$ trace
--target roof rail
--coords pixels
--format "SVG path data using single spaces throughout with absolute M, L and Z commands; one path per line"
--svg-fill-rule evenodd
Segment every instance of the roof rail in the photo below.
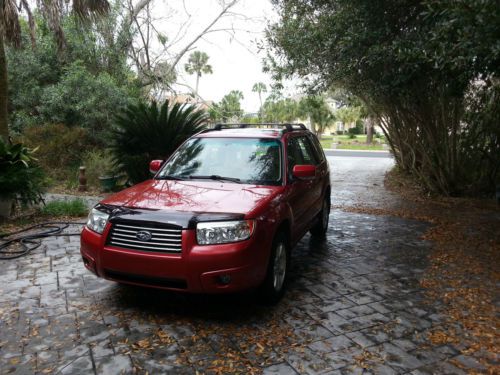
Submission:
M 282 129 L 288 132 L 302 130 L 307 130 L 307 128 L 304 124 L 300 123 L 219 123 L 214 125 L 213 129 L 208 129 L 205 131 L 219 131 L 223 129 L 252 128 L 250 127 L 261 128 Z

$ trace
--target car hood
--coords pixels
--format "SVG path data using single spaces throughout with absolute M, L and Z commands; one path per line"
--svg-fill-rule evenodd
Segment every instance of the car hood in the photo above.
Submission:
M 255 213 L 262 204 L 271 200 L 282 190 L 282 186 L 264 186 L 230 183 L 214 181 L 185 181 L 163 180 L 149 180 L 112 195 L 103 200 L 102 204 L 132 208 L 200 213 L 237 213 L 247 215 Z

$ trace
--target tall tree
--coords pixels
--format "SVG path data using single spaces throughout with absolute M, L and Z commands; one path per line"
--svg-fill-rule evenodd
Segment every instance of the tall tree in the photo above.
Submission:
M 322 95 L 311 95 L 302 99 L 299 103 L 299 115 L 310 118 L 311 124 L 316 134 L 320 137 L 327 127 L 334 121 L 335 117 L 331 111 L 325 99 Z
M 17 5 L 14 0 L 0 0 L 0 136 L 7 140 L 9 134 L 8 123 L 8 89 L 7 68 L 5 52 L 5 42 L 11 43 L 14 46 L 20 46 L 21 30 Z M 40 13 L 47 21 L 51 31 L 54 35 L 60 50 L 63 50 L 65 46 L 65 37 L 61 26 L 60 9 L 61 3 L 56 0 L 48 0 L 41 2 L 36 2 L 42 6 Z M 86 21 L 93 20 L 97 17 L 106 13 L 109 11 L 109 4 L 107 0 L 80 0 L 71 2 L 72 13 L 80 19 Z M 24 9 L 28 15 L 31 35 L 33 36 L 35 31 L 35 26 L 31 19 L 32 10 L 28 1 L 21 1 L 21 9 Z
M 494 124 L 498 117 L 498 94 L 500 90 L 500 55 L 498 26 L 500 22 L 497 0 L 468 1 L 426 0 L 388 0 L 383 2 L 360 0 L 274 0 L 280 19 L 268 28 L 268 41 L 273 51 L 271 60 L 267 65 L 274 73 L 276 78 L 301 76 L 312 89 L 319 90 L 340 87 L 362 99 L 370 114 L 375 114 L 380 122 L 399 167 L 419 180 L 428 190 L 448 195 L 483 192 L 491 194 L 500 182 L 500 128 Z
M 350 128 L 360 119 L 360 116 L 361 112 L 360 107 L 356 107 L 350 106 L 349 107 L 345 107 L 338 109 L 335 113 L 336 118 L 341 121 L 345 124 Z
M 298 103 L 290 98 L 280 98 L 271 94 L 266 100 L 263 106 L 263 117 L 265 121 L 270 122 L 291 122 L 295 120 L 299 117 Z
M 242 92 L 238 90 L 233 90 L 226 94 L 216 108 L 219 112 L 220 118 L 225 122 L 226 122 L 232 119 L 238 119 L 243 115 L 243 111 L 241 107 L 241 101 L 244 97 Z
M 262 93 L 263 93 L 267 92 L 267 88 L 265 84 L 262 82 L 258 82 L 253 85 L 252 91 L 258 93 L 260 105 L 259 112 L 259 118 L 263 119 L 262 118 L 263 108 L 262 97 Z
M 189 57 L 188 61 L 185 65 L 185 69 L 187 73 L 191 75 L 196 73 L 196 80 L 195 93 L 198 97 L 199 82 L 200 78 L 201 78 L 202 74 L 213 74 L 212 66 L 208 62 L 209 56 L 204 52 L 198 51 L 194 51 Z

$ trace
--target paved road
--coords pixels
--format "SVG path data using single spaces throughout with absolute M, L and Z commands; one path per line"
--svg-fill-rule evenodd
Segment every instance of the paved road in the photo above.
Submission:
M 392 158 L 391 154 L 387 151 L 367 151 L 345 150 L 325 150 L 325 154 L 328 156 L 346 157 L 350 158 L 354 157 L 369 158 Z
M 350 206 L 358 204 L 362 204 L 364 206 L 395 205 L 400 202 L 398 197 L 385 190 L 384 185 L 385 174 L 394 166 L 394 159 L 387 157 L 383 158 L 367 156 L 361 157 L 326 156 L 330 164 L 332 187 L 332 204 L 335 206 L 341 205 Z
M 464 374 L 450 360 L 476 366 L 474 361 L 464 355 L 452 343 L 433 346 L 426 340 L 428 333 L 440 326 L 439 304 L 426 298 L 418 282 L 426 268 L 430 244 L 419 238 L 428 225 L 418 221 L 351 213 L 334 209 L 326 241 L 316 241 L 307 235 L 294 250 L 292 275 L 288 293 L 276 307 L 261 306 L 252 293 L 235 296 L 188 296 L 154 290 L 121 286 L 95 277 L 84 269 L 80 259 L 78 237 L 58 237 L 46 239 L 41 247 L 25 258 L 14 261 L 0 261 L 0 373 L 27 374 L 37 373 L 84 374 L 174 374 L 249 372 L 289 374 Z M 355 202 L 385 195 L 382 184 L 384 172 L 391 167 L 392 159 L 329 157 L 333 172 L 333 200 Z

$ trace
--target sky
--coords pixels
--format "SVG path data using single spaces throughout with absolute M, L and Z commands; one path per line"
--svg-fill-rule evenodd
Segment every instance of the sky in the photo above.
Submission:
M 225 18 L 215 25 L 214 29 L 235 28 L 235 34 L 224 31 L 212 32 L 196 43 L 194 50 L 206 52 L 209 56 L 209 63 L 212 67 L 214 74 L 204 75 L 200 78 L 199 93 L 204 100 L 220 101 L 224 95 L 233 90 L 239 90 L 243 92 L 244 98 L 242 102 L 243 109 L 247 112 L 257 112 L 260 105 L 257 93 L 251 92 L 255 82 L 265 82 L 269 92 L 271 80 L 269 74 L 262 73 L 262 60 L 265 56 L 265 51 L 258 52 L 257 41 L 263 42 L 265 28 L 268 22 L 277 18 L 272 6 L 269 0 L 241 0 L 232 10 L 236 15 Z M 181 39 L 171 47 L 175 51 L 179 51 L 214 19 L 220 9 L 219 0 L 156 0 L 155 11 L 159 19 L 155 23 L 171 40 L 175 40 L 175 36 L 181 29 L 186 31 Z M 178 81 L 194 88 L 196 79 L 195 75 L 190 76 L 183 70 L 189 54 L 188 52 L 178 66 Z M 181 92 L 189 92 L 188 88 L 181 86 L 175 88 Z M 187 20 L 188 25 L 184 30 L 182 26 Z

